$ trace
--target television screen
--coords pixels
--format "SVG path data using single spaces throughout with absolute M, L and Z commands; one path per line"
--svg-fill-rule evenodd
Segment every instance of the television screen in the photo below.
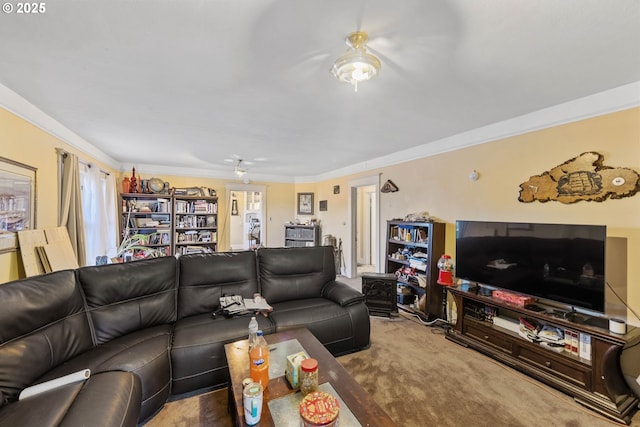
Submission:
M 580 308 L 603 313 L 605 306 L 605 256 L 606 226 L 472 221 L 459 220 L 456 224 L 456 277 L 470 281 L 514 291 Z

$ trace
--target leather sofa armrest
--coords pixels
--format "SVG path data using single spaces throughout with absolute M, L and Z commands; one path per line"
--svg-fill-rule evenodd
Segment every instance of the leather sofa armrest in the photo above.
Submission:
M 363 302 L 364 298 L 363 294 L 359 292 L 345 283 L 333 280 L 327 283 L 322 290 L 322 296 L 342 306 L 352 305 L 353 304 Z

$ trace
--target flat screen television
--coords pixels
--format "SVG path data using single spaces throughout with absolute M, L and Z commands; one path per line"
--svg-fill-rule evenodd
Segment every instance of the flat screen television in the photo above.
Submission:
M 604 314 L 605 306 L 605 258 L 606 226 L 530 223 L 495 222 L 458 220 L 456 224 L 456 249 L 455 272 L 456 277 L 473 282 L 529 295 L 576 308 L 580 308 Z

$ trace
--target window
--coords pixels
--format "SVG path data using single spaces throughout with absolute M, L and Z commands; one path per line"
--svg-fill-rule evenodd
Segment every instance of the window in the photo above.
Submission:
M 81 196 L 84 221 L 84 232 L 86 248 L 86 265 L 94 265 L 100 263 L 100 257 L 115 257 L 117 250 L 117 235 L 115 201 L 115 180 L 113 176 L 92 165 L 80 163 L 80 169 Z

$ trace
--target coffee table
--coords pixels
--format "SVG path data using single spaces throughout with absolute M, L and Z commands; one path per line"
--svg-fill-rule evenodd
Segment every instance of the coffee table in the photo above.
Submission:
M 328 383 L 335 391 L 346 405 L 352 414 L 363 427 L 370 426 L 389 427 L 397 425 L 318 340 L 305 328 L 299 328 L 264 336 L 270 347 L 276 345 L 276 350 L 271 352 L 270 359 L 281 358 L 286 359 L 287 354 L 277 354 L 277 344 L 296 339 L 309 356 L 318 360 L 319 368 L 319 384 Z M 249 367 L 248 344 L 247 340 L 243 340 L 224 345 L 229 368 L 231 383 L 229 389 L 229 409 L 236 426 L 245 426 L 243 408 L 243 379 L 249 377 Z M 282 370 L 281 375 L 270 379 L 268 386 L 263 395 L 264 400 L 261 419 L 259 426 L 275 426 L 269 406 L 270 401 L 296 393 L 290 386 Z

